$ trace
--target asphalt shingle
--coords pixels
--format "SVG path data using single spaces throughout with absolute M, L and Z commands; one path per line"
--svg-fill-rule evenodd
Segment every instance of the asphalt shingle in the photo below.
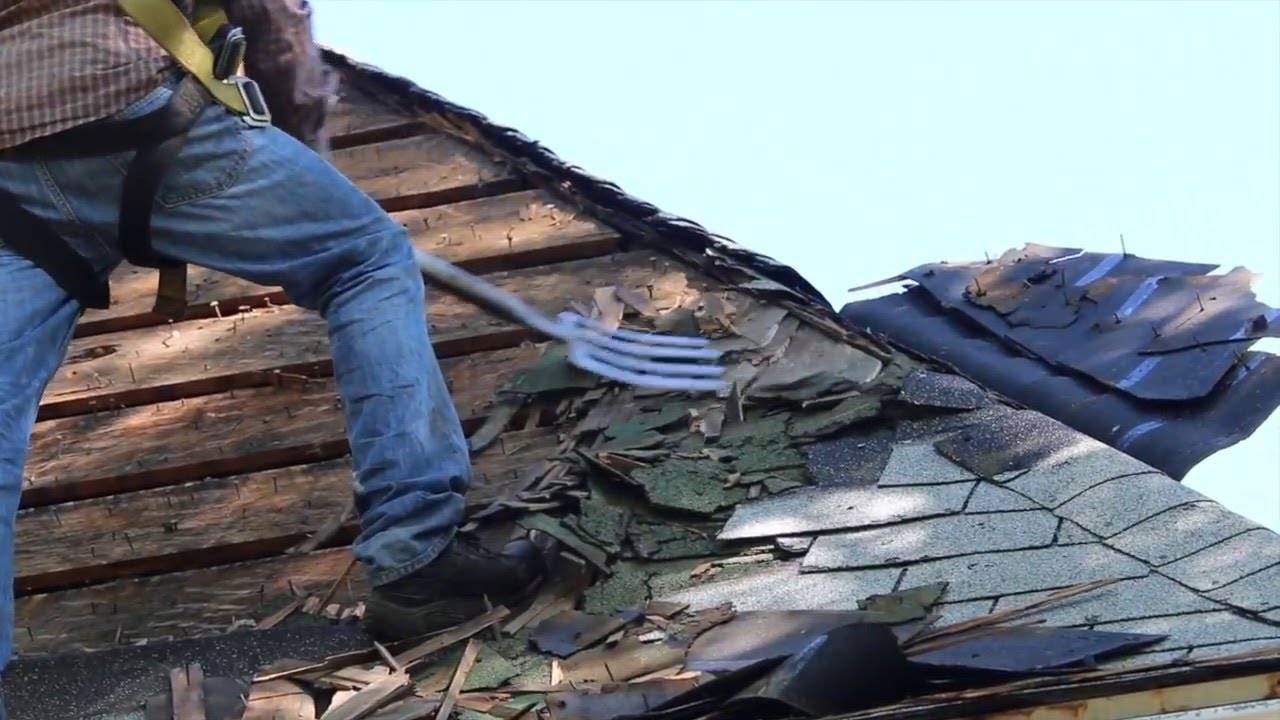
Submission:
M 1152 468 L 1139 461 L 1096 441 L 1090 441 L 1073 446 L 1053 462 L 1048 462 L 1035 467 L 1028 472 L 1010 481 L 1008 486 L 1048 507 L 1056 507 L 1080 493 L 1108 480 L 1129 475 L 1153 472 Z
M 1103 537 L 1110 537 L 1172 507 L 1202 499 L 1198 493 L 1160 473 L 1150 473 L 1114 479 L 1094 486 L 1057 508 L 1058 514 Z
M 1063 520 L 1059 529 L 1056 544 L 1061 545 L 1069 545 L 1094 542 L 1100 541 L 1100 538 L 1086 530 L 1070 520 Z
M 934 448 L 932 443 L 927 441 L 919 441 L 908 443 L 900 443 L 893 446 L 886 466 L 879 480 L 880 486 L 935 484 L 957 482 L 976 479 L 975 475 L 939 454 Z
M 987 599 L 949 603 L 943 603 L 932 608 L 932 612 L 939 616 L 933 627 L 937 628 L 965 621 L 990 614 L 994 601 Z
M 868 570 L 805 574 L 799 574 L 799 563 L 790 563 L 729 580 L 709 582 L 673 593 L 659 599 L 689 604 L 695 608 L 711 607 L 731 601 L 737 610 L 856 610 L 858 601 L 870 595 L 892 592 L 901 570 L 886 568 Z
M 1213 502 L 1208 500 L 1177 506 L 1149 518 L 1109 539 L 1108 544 L 1154 565 L 1161 565 L 1189 555 L 1241 532 L 1258 527 L 1257 525 Z
M 1280 640 L 1272 639 L 1262 639 L 1227 643 L 1200 647 L 1192 649 L 1188 654 L 1188 659 L 1195 660 L 1223 657 L 1268 649 L 1274 649 L 1280 652 Z
M 1280 565 L 1274 565 L 1205 594 L 1223 603 L 1253 612 L 1265 612 L 1280 607 Z
M 983 481 L 978 484 L 966 507 L 966 512 L 977 513 L 1040 509 L 1041 506 L 1025 497 L 991 482 Z
M 869 567 L 919 561 L 977 553 L 1048 546 L 1053 542 L 1058 523 L 1057 518 L 1047 510 L 976 515 L 968 514 L 941 517 L 890 526 L 819 537 L 804 558 L 803 567 L 808 571 Z
M 1220 606 L 1162 576 L 1152 574 L 1145 577 L 1124 580 L 1083 595 L 1054 604 L 1027 617 L 1044 620 L 1048 625 L 1075 626 L 1167 615 L 1218 610 Z M 1041 592 L 1001 597 L 996 605 L 996 610 L 1001 611 L 1025 606 L 1042 599 L 1050 593 Z
M 1097 630 L 1168 635 L 1167 639 L 1149 648 L 1154 651 L 1265 639 L 1275 639 L 1280 643 L 1280 627 L 1274 626 L 1244 617 L 1231 611 L 1206 612 L 1140 619 L 1097 624 L 1092 628 Z
M 910 586 L 939 581 L 949 581 L 946 599 L 955 601 L 1066 587 L 1074 584 L 1107 578 L 1141 577 L 1150 571 L 1146 566 L 1100 544 L 1052 547 L 1008 552 L 981 554 L 926 562 L 909 567 L 903 581 L 903 585 Z
M 1162 566 L 1160 572 L 1197 590 L 1206 591 L 1220 588 L 1244 577 L 1280 562 L 1280 536 L 1268 529 L 1257 529 L 1240 534 L 1176 561 Z
M 719 535 L 720 540 L 729 540 L 801 534 L 811 532 L 882 525 L 909 520 L 958 512 L 964 504 L 974 483 L 954 483 L 940 486 L 883 488 L 855 486 L 836 486 L 809 488 L 739 505 Z

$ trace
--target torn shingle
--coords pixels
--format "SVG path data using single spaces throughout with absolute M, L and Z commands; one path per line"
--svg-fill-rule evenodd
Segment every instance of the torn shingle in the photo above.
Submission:
M 1160 567 L 1160 572 L 1197 590 L 1206 591 L 1222 587 L 1253 573 L 1276 564 L 1280 562 L 1280 536 L 1266 529 L 1257 529 L 1240 534 L 1169 564 Z
M 1072 454 L 1074 449 L 1093 441 L 1036 411 L 1015 411 L 1004 415 L 988 423 L 973 425 L 937 442 L 936 447 L 941 454 L 977 475 L 987 478 L 1014 471 L 1024 470 Z
M 860 485 L 876 484 L 888 462 L 893 440 L 893 431 L 882 429 L 867 433 L 854 433 L 839 438 L 806 445 L 803 449 L 810 474 L 817 485 L 847 484 Z
M 1109 537 L 1133 526 L 1165 510 L 1200 499 L 1198 493 L 1160 473 L 1148 473 L 1118 478 L 1096 485 L 1055 509 L 1058 514 L 1103 537 Z
M 965 514 L 928 519 L 847 533 L 819 536 L 804 558 L 803 569 L 809 571 L 856 568 L 917 562 L 960 555 L 1048 546 L 1053 541 L 1059 520 L 1052 514 L 1045 510 L 977 515 Z
M 948 602 L 1065 587 L 1079 583 L 1110 578 L 1140 577 L 1150 572 L 1146 566 L 1100 544 L 1065 546 L 982 554 L 931 561 L 909 566 L 902 582 L 911 585 L 943 580 L 951 582 L 947 594 Z
M 973 483 L 954 483 L 940 486 L 877 488 L 855 486 L 834 486 L 804 489 L 771 498 L 739 505 L 721 532 L 719 539 L 728 540 L 801 534 L 809 532 L 880 525 L 957 512 L 962 509 Z
M 940 408 L 970 410 L 978 408 L 987 403 L 986 392 L 971 382 L 957 375 L 923 370 L 918 370 L 907 376 L 898 395 L 899 399 L 909 404 Z

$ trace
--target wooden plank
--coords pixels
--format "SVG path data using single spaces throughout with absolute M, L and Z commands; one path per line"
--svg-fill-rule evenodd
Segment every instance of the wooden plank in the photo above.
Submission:
M 283 553 L 342 510 L 351 494 L 352 472 L 349 456 L 339 459 L 231 477 L 209 479 L 173 486 L 19 511 L 16 527 L 16 591 L 26 594 L 132 576 L 211 566 Z M 506 433 L 504 445 L 510 449 L 505 455 L 496 448 L 475 458 L 468 505 L 476 508 L 508 495 L 519 485 L 521 469 L 555 455 L 559 444 L 555 427 Z M 339 538 L 351 539 L 354 523 Z
M 359 87 L 359 81 L 354 75 L 342 70 L 339 74 L 338 101 L 325 117 L 325 129 L 332 138 L 406 121 L 409 116 L 405 113 L 395 109 L 373 97 Z
M 333 379 L 323 378 L 293 387 L 261 387 L 38 423 L 32 436 L 25 471 L 22 504 L 27 507 L 179 483 L 202 478 L 233 475 L 346 455 L 343 412 Z M 444 360 L 440 363 L 459 414 L 468 430 L 479 425 L 497 391 L 515 371 L 536 361 L 542 348 L 530 344 Z
M 66 360 L 47 388 L 39 415 L 43 420 L 269 384 L 274 370 L 313 376 L 331 374 L 324 322 L 317 315 L 292 306 L 218 319 L 194 320 L 163 327 L 74 339 Z M 619 285 L 651 296 L 658 305 L 673 303 L 688 290 L 684 268 L 675 261 L 651 252 L 637 252 L 493 274 L 490 279 L 499 287 L 515 293 L 545 312 L 557 312 L 571 300 L 589 304 L 596 287 Z M 532 337 L 532 333 L 495 319 L 466 302 L 433 292 L 428 313 L 437 354 L 444 357 L 478 350 L 512 346 Z
M 173 709 L 172 720 L 206 720 L 203 684 L 204 686 L 204 675 L 202 667 L 198 664 L 193 663 L 184 667 L 174 668 L 169 672 L 170 692 Z
M 449 135 L 433 132 L 422 135 L 336 150 L 331 153 L 331 163 L 387 210 L 403 210 L 522 189 L 526 184 L 509 167 L 496 161 L 477 149 Z
M 346 548 L 321 551 L 302 556 L 285 556 L 206 569 L 120 581 L 78 589 L 19 598 L 15 604 L 18 631 L 14 634 L 18 652 L 25 654 L 103 648 L 139 642 L 221 634 L 237 620 L 264 617 L 297 595 L 324 593 L 346 568 L 351 552 Z M 333 601 L 348 606 L 367 596 L 367 581 L 363 571 L 356 570 L 338 588 Z
M 489 273 L 608 254 L 617 248 L 618 236 L 612 230 L 584 215 L 579 215 L 541 190 L 532 190 L 392 214 L 408 230 L 415 245 L 476 273 Z M 168 323 L 167 318 L 152 313 L 156 283 L 156 271 L 125 264 L 112 273 L 112 305 L 109 309 L 87 311 L 76 327 L 80 337 Z M 204 268 L 189 267 L 188 301 L 191 305 L 187 320 L 234 314 L 241 305 L 256 308 L 287 304 L 288 300 L 279 288 L 270 288 Z

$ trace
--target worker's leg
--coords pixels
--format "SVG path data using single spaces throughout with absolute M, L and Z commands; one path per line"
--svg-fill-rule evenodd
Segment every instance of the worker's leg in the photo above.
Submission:
M 464 435 L 427 335 L 422 280 L 414 265 L 406 231 L 328 163 L 278 129 L 252 129 L 216 106 L 200 118 L 159 193 L 152 222 L 154 246 L 162 254 L 284 289 L 296 304 L 318 310 L 327 319 L 335 373 L 343 400 L 356 473 L 356 493 L 362 528 L 355 552 L 370 571 L 374 585 L 390 583 L 428 564 L 448 545 L 464 514 L 470 466 Z M 50 178 L 84 222 L 110 234 L 113 230 L 125 157 L 50 162 Z
M 3 246 L 4 228 L 0 226 L 0 670 L 11 656 L 14 618 L 13 596 L 15 521 L 23 480 L 23 471 L 27 447 L 41 395 L 64 355 L 80 307 L 41 270 Z M 7 187 L 4 163 L 0 162 L 0 189 Z

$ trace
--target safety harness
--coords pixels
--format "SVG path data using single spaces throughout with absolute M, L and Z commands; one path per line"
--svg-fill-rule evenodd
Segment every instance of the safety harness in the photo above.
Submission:
M 166 106 L 144 116 L 127 120 L 107 120 L 86 124 L 3 151 L 3 156 L 21 159 L 83 158 L 134 151 L 126 172 L 118 221 L 118 234 L 124 256 L 131 264 L 160 270 L 155 311 L 178 320 L 186 311 L 186 265 L 160 256 L 153 249 L 151 239 L 151 215 L 155 197 L 171 163 L 185 145 L 187 133 L 201 113 L 215 101 L 254 126 L 270 125 L 270 115 L 259 87 L 242 73 L 246 39 L 242 30 L 230 24 L 220 2 L 199 0 L 190 19 L 168 0 L 117 0 L 119 6 L 156 40 L 186 72 Z M 0 226 L 6 246 L 37 264 L 84 307 L 108 308 L 110 295 L 107 278 L 101 274 L 44 220 L 24 209 L 14 196 L 0 189 Z

